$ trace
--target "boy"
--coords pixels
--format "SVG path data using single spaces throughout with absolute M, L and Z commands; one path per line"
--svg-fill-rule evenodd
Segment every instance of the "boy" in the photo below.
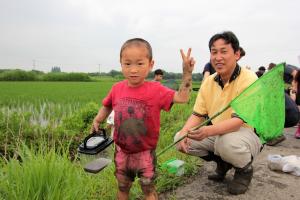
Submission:
M 163 71 L 160 69 L 158 69 L 154 71 L 154 77 L 153 81 L 161 82 L 163 78 Z
M 173 103 L 187 103 L 191 89 L 192 72 L 195 64 L 194 58 L 190 57 L 191 49 L 189 49 L 186 56 L 180 49 L 183 62 L 183 74 L 181 87 L 178 92 L 165 87 L 158 82 L 148 81 L 145 80 L 152 68 L 154 64 L 152 57 L 152 49 L 149 43 L 143 39 L 139 38 L 127 40 L 123 45 L 120 52 L 120 62 L 125 80 L 115 84 L 109 93 L 102 102 L 103 104 L 93 122 L 93 128 L 97 131 L 99 125 L 109 114 L 112 110 L 115 112 L 114 121 L 115 130 L 114 133 L 114 140 L 117 147 L 115 153 L 115 165 L 116 169 L 115 173 L 118 183 L 118 189 L 117 199 L 128 199 L 131 186 L 135 176 L 139 176 L 141 187 L 146 199 L 158 199 L 154 186 L 156 157 L 155 156 L 155 150 L 159 136 L 160 120 L 160 110 L 169 111 Z

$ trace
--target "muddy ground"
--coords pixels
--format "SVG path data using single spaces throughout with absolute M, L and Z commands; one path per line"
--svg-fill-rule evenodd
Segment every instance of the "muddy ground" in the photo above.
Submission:
M 233 178 L 234 169 L 228 173 L 224 182 L 219 183 L 208 180 L 207 175 L 213 172 L 215 168 L 214 162 L 205 162 L 203 167 L 199 168 L 199 173 L 188 183 L 176 189 L 176 190 L 161 194 L 159 199 L 197 200 L 248 200 L 252 199 L 257 200 L 300 200 L 300 177 L 285 173 L 276 171 L 271 171 L 267 165 L 267 156 L 270 154 L 279 154 L 284 156 L 293 155 L 300 156 L 300 139 L 294 139 L 294 133 L 297 128 L 289 128 L 285 130 L 286 140 L 274 146 L 265 146 L 263 150 L 254 162 L 254 175 L 250 186 L 248 190 L 245 194 L 237 195 L 232 195 L 227 192 L 226 184 Z

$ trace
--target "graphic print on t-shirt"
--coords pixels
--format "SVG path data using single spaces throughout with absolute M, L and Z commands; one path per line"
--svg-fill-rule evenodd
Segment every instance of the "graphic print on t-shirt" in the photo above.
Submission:
M 146 120 L 147 110 L 146 103 L 142 101 L 134 99 L 128 98 L 123 98 L 118 101 L 115 109 L 116 121 L 117 135 L 117 139 L 116 143 L 122 148 L 127 149 L 131 151 L 136 151 L 133 149 L 140 149 L 143 145 L 143 137 L 145 137 L 147 133 L 147 129 L 145 121 Z

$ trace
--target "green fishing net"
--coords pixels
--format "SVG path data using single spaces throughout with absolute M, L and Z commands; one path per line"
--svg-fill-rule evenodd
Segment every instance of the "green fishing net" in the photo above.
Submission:
M 282 134 L 283 128 L 284 128 L 285 114 L 284 83 L 283 78 L 284 64 L 280 64 L 275 67 L 269 72 L 265 74 L 252 84 L 230 103 L 230 105 L 239 116 L 248 124 L 255 128 L 258 135 L 263 143 L 267 141 L 277 137 Z

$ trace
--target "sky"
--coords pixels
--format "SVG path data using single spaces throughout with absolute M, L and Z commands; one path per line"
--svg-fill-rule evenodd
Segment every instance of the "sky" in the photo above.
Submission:
M 112 70 L 120 70 L 119 55 L 120 48 L 125 41 L 132 38 L 139 37 L 146 39 L 152 45 L 155 64 L 154 69 L 161 68 L 167 72 L 182 72 L 180 51 L 181 47 L 186 53 L 188 48 L 192 47 L 192 55 L 196 61 L 194 72 L 201 73 L 205 64 L 209 61 L 208 41 L 214 34 L 229 30 L 235 33 L 246 52 L 246 56 L 239 61 L 240 66 L 250 66 L 253 71 L 257 70 L 259 66 L 267 66 L 271 62 L 277 63 L 284 62 L 300 67 L 300 16 L 299 12 L 300 1 L 296 0 L 187 0 L 59 0 L 0 0 L 0 69 L 16 69 L 50 71 L 52 67 L 59 66 L 63 72 L 108 72 Z

